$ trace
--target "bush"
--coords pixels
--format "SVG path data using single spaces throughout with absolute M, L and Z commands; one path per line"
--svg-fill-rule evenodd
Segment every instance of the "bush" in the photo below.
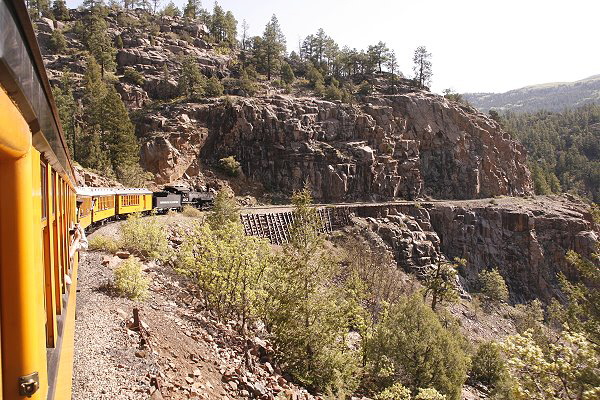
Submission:
M 481 288 L 481 293 L 487 301 L 495 303 L 504 302 L 508 300 L 509 296 L 509 291 L 504 279 L 497 269 L 495 268 L 489 271 L 484 270 L 479 273 L 479 280 Z
M 241 170 L 241 166 L 239 162 L 235 158 L 234 156 L 231 156 L 220 159 L 218 165 L 220 169 L 228 175 L 234 177 L 239 175 Z
M 223 95 L 223 92 L 224 88 L 219 79 L 213 76 L 207 81 L 205 89 L 205 94 L 209 97 L 218 97 Z
M 424 303 L 421 296 L 414 295 L 394 305 L 381 316 L 381 322 L 376 326 L 372 336 L 365 345 L 366 359 L 376 384 L 390 385 L 394 376 L 402 376 L 410 389 L 415 390 L 422 386 L 433 387 L 451 399 L 458 399 L 466 377 L 468 358 L 462 349 L 461 336 L 445 329 L 440 322 L 435 312 Z
M 414 400 L 445 400 L 448 398 L 444 395 L 439 393 L 436 389 L 430 388 L 425 388 L 427 389 L 420 388 L 418 393 Z
M 194 207 L 189 205 L 185 205 L 183 208 L 182 214 L 187 217 L 197 218 L 202 216 L 203 214 L 201 211 Z
M 291 67 L 288 63 L 284 62 L 281 67 L 281 77 L 284 82 L 289 85 L 290 84 L 295 80 L 295 76 L 293 71 Z
M 114 287 L 119 293 L 133 300 L 142 300 L 148 296 L 149 279 L 143 275 L 141 263 L 136 258 L 131 257 L 120 264 L 114 272 Z
M 330 85 L 326 88 L 325 93 L 325 99 L 332 101 L 337 100 L 341 100 L 342 96 L 342 91 L 337 87 L 333 85 Z
M 113 239 L 105 236 L 99 235 L 95 235 L 89 239 L 89 250 L 96 250 L 105 251 L 112 254 L 116 253 L 119 249 L 119 244 Z
M 52 32 L 49 42 L 49 44 L 50 50 L 56 53 L 62 53 L 66 50 L 67 46 L 67 43 L 65 38 L 62 32 L 57 29 Z
M 140 86 L 144 84 L 145 80 L 144 76 L 138 71 L 135 69 L 131 67 L 126 67 L 124 71 L 124 79 L 129 82 Z
M 499 346 L 494 342 L 487 342 L 480 345 L 475 355 L 472 360 L 470 375 L 471 380 L 490 386 L 495 386 L 506 376 L 506 365 L 501 353 Z
M 365 96 L 370 95 L 372 92 L 372 88 L 371 84 L 366 81 L 364 81 L 359 85 L 358 90 L 358 94 Z
M 121 226 L 121 237 L 122 247 L 137 255 L 141 256 L 148 259 L 161 260 L 165 260 L 169 258 L 171 254 L 171 248 L 170 248 L 166 232 L 163 227 L 156 219 L 151 217 L 142 219 L 138 213 L 130 215 L 127 220 Z
M 376 400 L 411 400 L 411 391 L 400 383 L 396 383 L 382 391 L 379 395 L 376 396 Z

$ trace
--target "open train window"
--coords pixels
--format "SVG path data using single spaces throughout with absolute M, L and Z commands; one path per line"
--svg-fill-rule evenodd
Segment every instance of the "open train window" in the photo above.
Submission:
M 48 213 L 48 176 L 47 165 L 45 161 L 41 160 L 40 164 L 41 180 L 41 203 L 42 201 L 41 207 L 42 221 L 47 221 Z

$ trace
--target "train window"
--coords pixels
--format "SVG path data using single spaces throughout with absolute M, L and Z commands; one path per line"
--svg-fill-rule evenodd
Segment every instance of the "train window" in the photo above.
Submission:
M 57 194 L 56 181 L 56 172 L 52 170 L 51 179 L 50 191 L 51 190 L 50 196 L 52 203 L 52 216 L 54 216 L 56 211 L 57 206 L 57 202 L 56 198 Z
M 48 178 L 47 167 L 46 163 L 42 160 L 40 164 L 41 180 L 41 199 L 42 203 L 41 206 L 42 216 L 42 220 L 46 220 L 48 215 Z

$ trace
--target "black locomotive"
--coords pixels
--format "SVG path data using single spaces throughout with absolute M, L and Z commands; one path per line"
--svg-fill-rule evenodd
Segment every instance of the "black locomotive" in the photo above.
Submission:
M 198 209 L 207 209 L 211 208 L 214 202 L 214 190 L 212 190 L 208 187 L 200 190 L 193 190 L 183 185 L 168 185 L 163 188 L 163 191 L 153 193 L 153 207 L 159 211 L 166 211 L 172 209 L 181 210 L 185 205 L 189 205 Z

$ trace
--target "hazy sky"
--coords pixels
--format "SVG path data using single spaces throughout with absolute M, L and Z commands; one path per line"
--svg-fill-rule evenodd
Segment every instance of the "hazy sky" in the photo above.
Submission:
M 260 35 L 272 14 L 276 14 L 287 38 L 288 51 L 297 50 L 299 40 L 321 28 L 339 44 L 361 49 L 382 40 L 396 51 L 402 72 L 412 77 L 412 53 L 417 46 L 425 45 L 432 54 L 433 71 L 432 90 L 439 92 L 448 87 L 460 92 L 501 92 L 537 83 L 578 80 L 600 73 L 600 52 L 598 48 L 600 19 L 600 0 L 507 0 L 501 1 L 479 0 L 287 0 L 220 0 L 219 4 L 225 9 L 233 12 L 240 24 L 245 19 L 249 25 L 251 35 Z M 203 0 L 203 7 L 212 9 L 214 0 Z M 66 0 L 70 7 L 80 4 L 82 0 Z M 181 8 L 186 0 L 174 0 Z

